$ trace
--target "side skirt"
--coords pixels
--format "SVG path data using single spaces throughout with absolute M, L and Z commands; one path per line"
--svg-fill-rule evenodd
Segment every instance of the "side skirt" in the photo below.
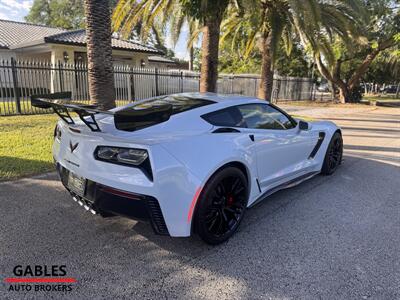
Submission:
M 311 172 L 300 176 L 282 184 L 275 187 L 269 190 L 268 190 L 258 197 L 249 207 L 249 208 L 254 206 L 262 201 L 269 196 L 278 191 L 281 190 L 293 187 L 313 177 L 319 173 L 320 172 Z

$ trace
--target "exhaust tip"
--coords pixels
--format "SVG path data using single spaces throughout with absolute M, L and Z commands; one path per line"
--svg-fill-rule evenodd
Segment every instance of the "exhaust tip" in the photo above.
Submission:
M 94 215 L 95 215 L 98 213 L 86 203 L 77 197 L 75 196 L 73 197 L 72 198 L 72 199 L 85 209 L 87 211 L 93 214 Z

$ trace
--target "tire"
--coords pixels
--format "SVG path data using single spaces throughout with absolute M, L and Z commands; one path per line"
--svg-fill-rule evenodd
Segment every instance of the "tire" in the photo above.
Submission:
M 329 175 L 333 174 L 341 163 L 342 162 L 343 148 L 343 142 L 341 134 L 337 131 L 333 136 L 328 146 L 321 171 L 321 174 L 325 175 Z
M 219 171 L 211 177 L 203 189 L 197 203 L 194 222 L 194 227 L 195 231 L 201 238 L 205 242 L 212 245 L 216 245 L 224 242 L 230 238 L 236 231 L 240 224 L 246 210 L 248 199 L 248 185 L 247 180 L 242 171 L 234 167 L 228 167 Z

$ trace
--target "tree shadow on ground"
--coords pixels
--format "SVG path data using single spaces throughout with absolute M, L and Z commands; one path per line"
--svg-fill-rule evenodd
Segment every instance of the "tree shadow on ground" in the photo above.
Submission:
M 384 132 L 393 133 L 400 133 L 400 130 L 384 128 L 379 128 L 361 127 L 355 127 L 341 126 L 341 129 L 345 130 L 354 131 L 360 131 L 377 132 L 381 132 L 386 133 Z
M 54 171 L 54 164 L 50 162 L 32 159 L 27 159 L 15 157 L 7 156 L 0 156 L 0 181 L 8 180 L 40 174 L 47 172 Z
M 190 296 L 190 291 L 196 290 L 205 281 L 214 274 L 228 282 L 244 287 L 244 298 L 277 297 L 312 298 L 316 297 L 329 298 L 346 298 L 352 294 L 362 297 L 364 293 L 390 296 L 395 287 L 378 275 L 384 273 L 393 278 L 393 274 L 380 268 L 383 265 L 400 275 L 390 264 L 400 258 L 393 250 L 400 247 L 399 241 L 387 242 L 386 230 L 395 230 L 390 236 L 394 239 L 399 233 L 396 220 L 385 226 L 388 218 L 396 218 L 400 207 L 395 197 L 400 191 L 395 178 L 400 176 L 400 168 L 387 164 L 359 157 L 346 156 L 344 165 L 332 176 L 318 176 L 296 187 L 278 192 L 249 210 L 239 231 L 228 243 L 215 247 L 205 248 L 196 237 L 189 239 L 166 239 L 155 235 L 143 224 L 136 224 L 133 229 L 158 246 L 191 259 L 184 265 L 199 269 L 197 276 L 185 277 L 185 271 L 178 271 L 183 281 L 189 280 L 191 284 L 184 284 L 185 290 L 181 290 L 181 283 L 177 279 L 169 281 L 168 290 L 178 289 L 180 295 Z M 384 291 L 377 292 L 365 286 L 370 282 L 385 286 Z M 364 266 L 364 276 L 359 278 L 357 269 L 360 265 Z M 381 262 L 374 260 L 379 255 Z M 203 250 L 199 256 L 199 248 Z M 168 294 L 173 297 L 174 292 Z
M 197 237 L 187 238 L 173 238 L 154 235 L 150 226 L 120 218 L 103 219 L 89 214 L 76 204 L 58 183 L 40 179 L 15 183 L 7 183 L 0 186 L 0 220 L 7 230 L 1 232 L 3 244 L 1 248 L 4 268 L 8 270 L 21 261 L 36 263 L 62 263 L 68 265 L 69 275 L 77 277 L 80 283 L 67 297 L 116 298 L 239 298 L 255 299 L 268 298 L 361 298 L 367 295 L 371 297 L 395 298 L 397 292 L 395 284 L 400 276 L 398 266 L 400 244 L 399 240 L 398 213 L 400 207 L 396 197 L 400 192 L 397 180 L 399 173 L 398 167 L 364 158 L 347 156 L 343 164 L 333 176 L 317 176 L 296 187 L 278 192 L 248 211 L 238 233 L 225 244 L 214 247 L 202 243 Z M 17 197 L 18 201 L 6 201 L 11 195 Z M 27 252 L 19 246 L 29 245 Z
M 398 119 L 368 119 L 350 118 L 337 118 L 331 117 L 333 118 L 318 118 L 322 120 L 337 121 L 344 121 L 359 122 L 363 122 L 380 123 L 392 123 L 400 122 Z
M 400 138 L 399 136 L 387 135 L 370 135 L 352 134 L 344 133 L 344 137 L 354 137 L 361 138 L 378 139 L 398 139 Z
M 355 145 L 344 145 L 344 149 L 352 150 L 369 151 L 388 152 L 400 152 L 400 147 L 389 147 L 373 146 Z

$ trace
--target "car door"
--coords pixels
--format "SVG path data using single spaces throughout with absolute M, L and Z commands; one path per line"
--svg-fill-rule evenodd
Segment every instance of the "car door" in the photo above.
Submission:
M 290 117 L 274 106 L 267 104 L 254 103 L 238 106 L 240 112 L 247 127 L 246 131 L 253 134 L 256 147 L 257 166 L 260 186 L 262 193 L 274 187 L 290 180 L 307 172 L 307 169 L 311 166 L 308 158 L 318 139 L 318 134 L 310 130 L 300 130 L 298 124 Z

